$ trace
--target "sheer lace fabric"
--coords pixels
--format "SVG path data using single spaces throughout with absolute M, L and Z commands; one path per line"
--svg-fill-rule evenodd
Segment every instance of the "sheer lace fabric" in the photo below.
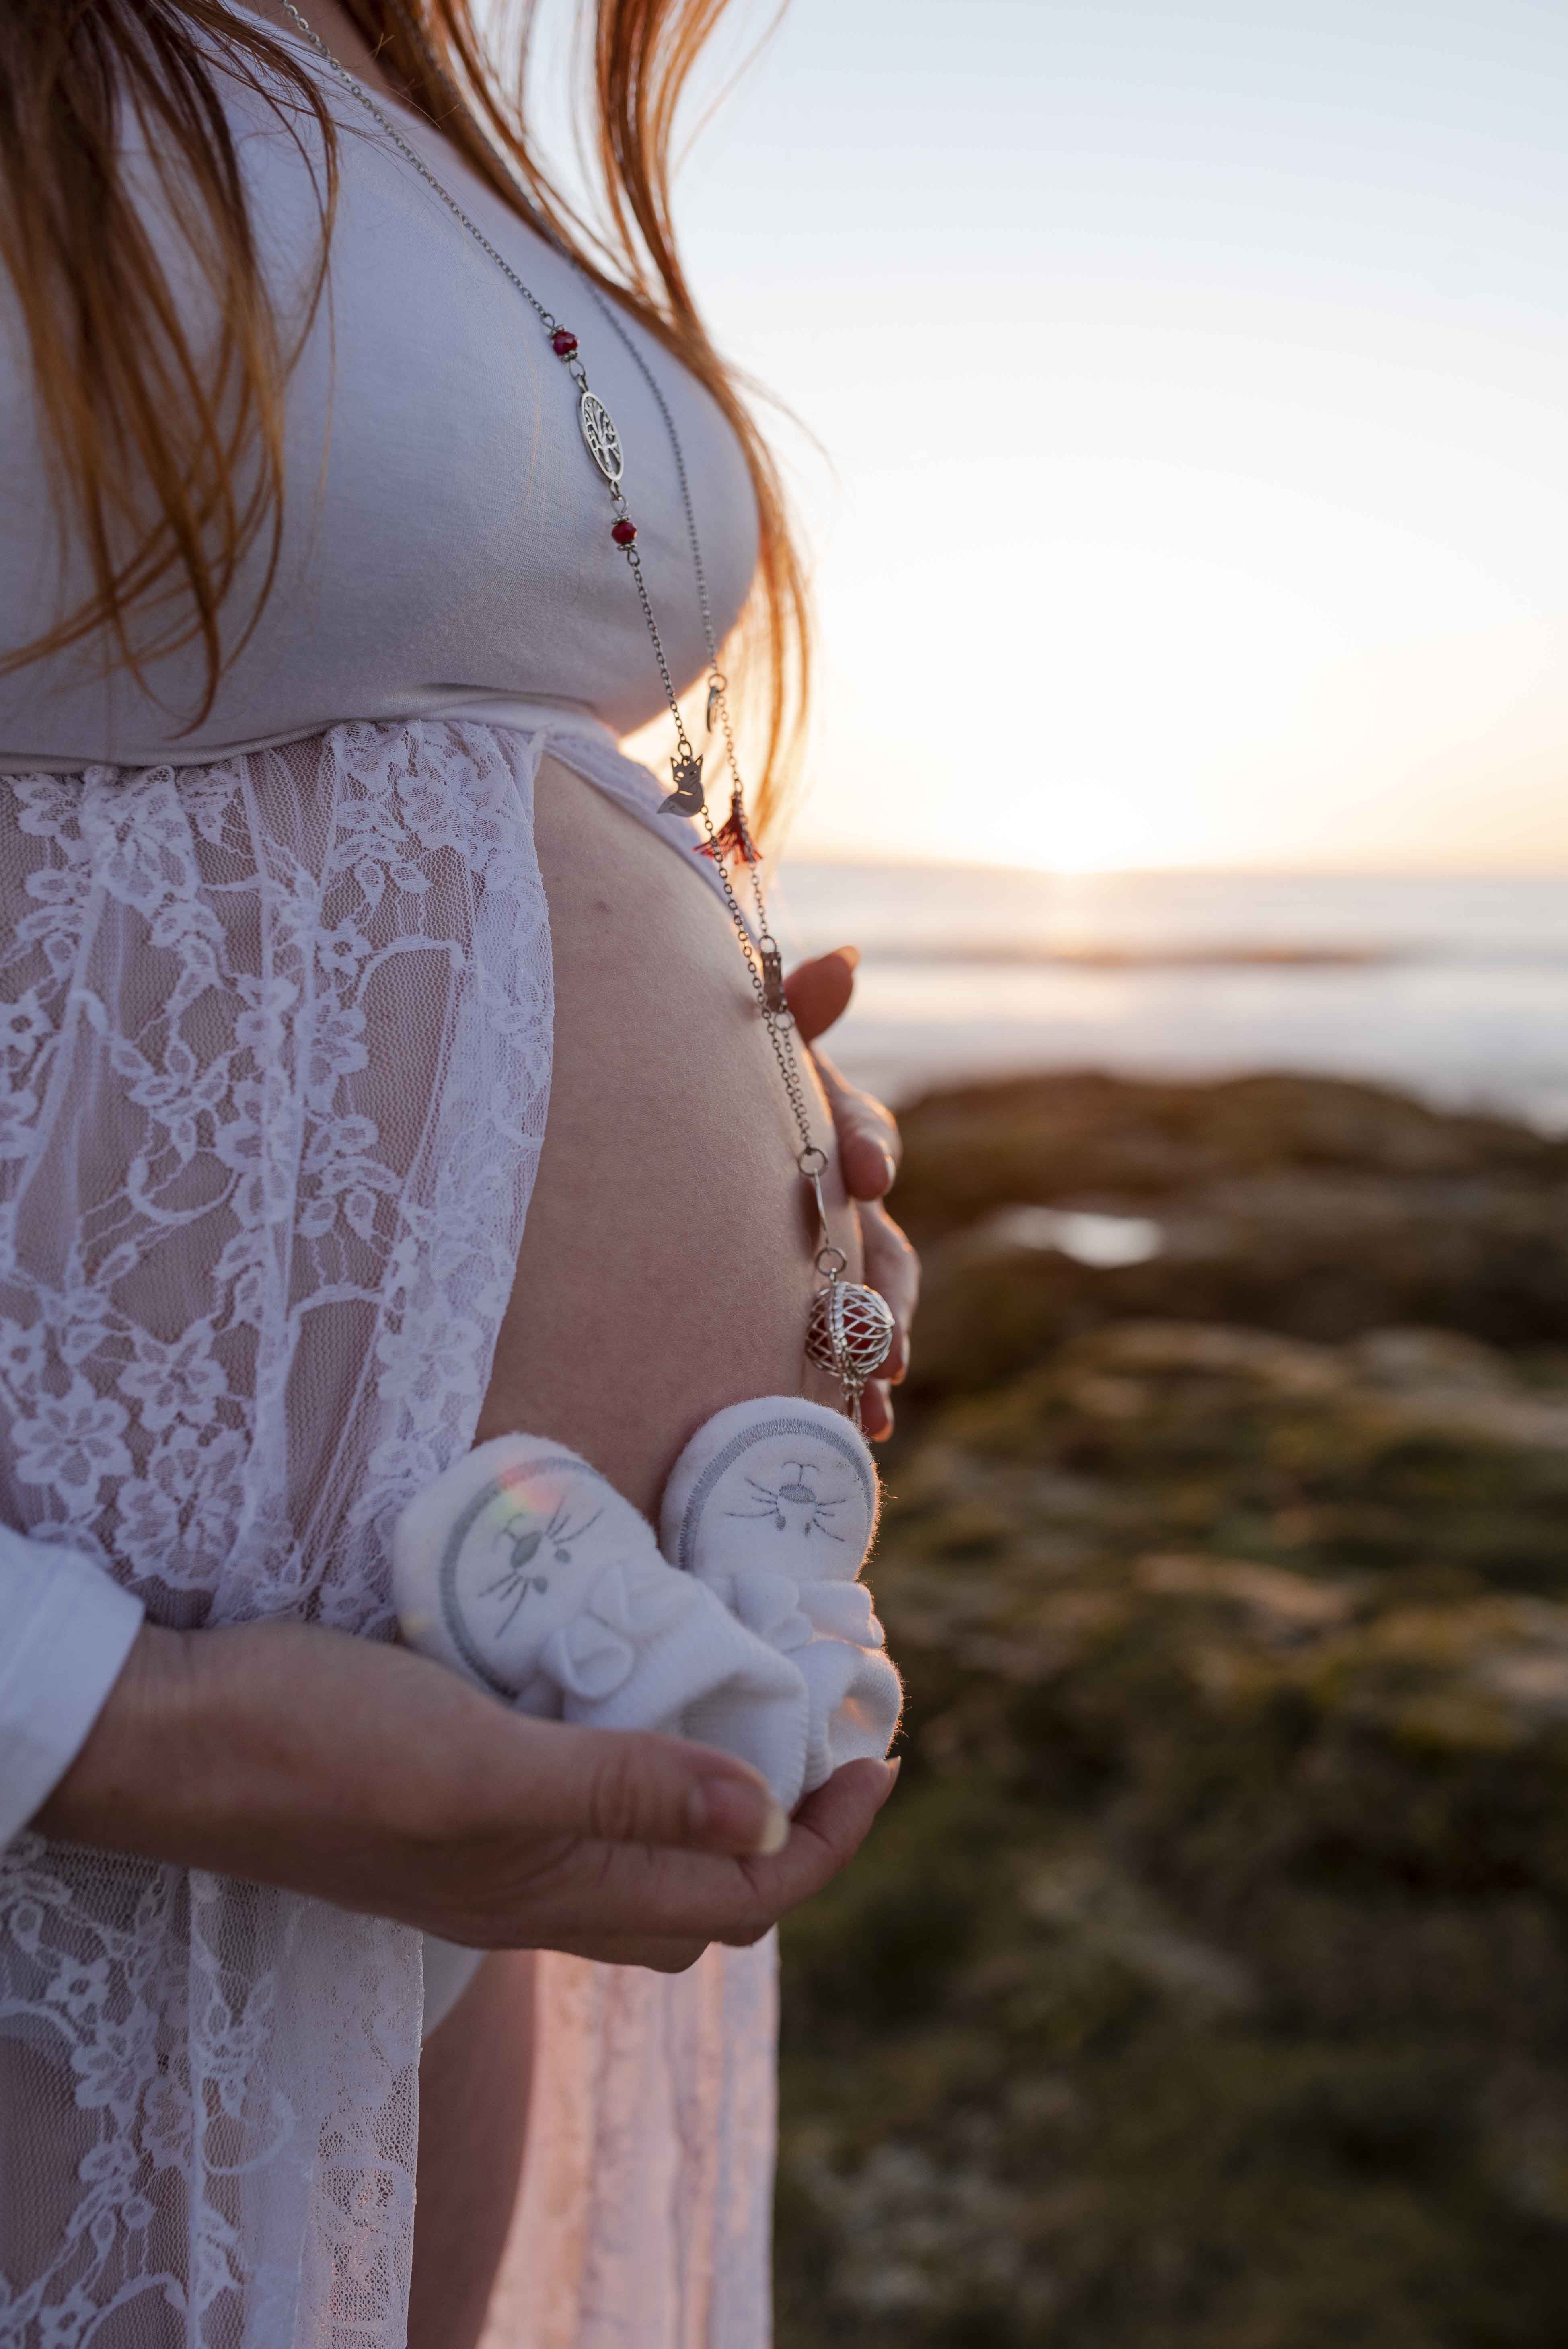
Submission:
M 209 767 L 0 778 L 0 1510 L 10 1524 L 88 1554 L 167 1623 L 200 1627 L 283 1614 L 378 1637 L 389 1630 L 385 1544 L 393 1514 L 472 1439 L 544 1133 L 553 1023 L 549 924 L 531 832 L 533 778 L 545 748 L 630 804 L 636 771 L 595 740 L 424 722 L 356 726 Z M 398 2349 L 406 2335 L 421 2005 L 418 1936 L 295 1895 L 24 1837 L 0 1857 L 0 2349 Z M 542 2089 L 497 2344 L 622 2342 L 748 2349 L 766 2339 L 773 2008 L 768 1952 L 716 1952 L 676 1981 L 545 1960 Z
M 289 1614 L 371 1635 L 386 1630 L 385 1529 L 403 1500 L 470 1439 L 543 1136 L 552 1019 L 548 923 L 531 840 L 531 788 L 542 741 L 474 728 L 352 726 L 222 766 L 0 781 L 0 1506 L 12 1524 L 88 1552 L 170 1624 L 205 1625 Z M 410 2244 L 420 1985 L 417 1936 L 282 1893 L 23 1838 L 0 1863 L 0 2341 L 44 2349 L 400 2342 Z
M 373 1636 L 386 1630 L 385 1528 L 401 1502 L 470 1439 L 543 1136 L 552 1032 L 550 940 L 530 821 L 541 740 L 457 726 L 355 727 L 209 769 L 0 780 L 0 1507 L 12 1524 L 86 1552 L 145 1599 L 155 1619 L 192 1626 L 292 1614 Z M 0 2342 L 31 2349 L 401 2342 L 410 2240 L 420 1990 L 417 1936 L 284 1893 L 24 1838 L 0 1860 Z

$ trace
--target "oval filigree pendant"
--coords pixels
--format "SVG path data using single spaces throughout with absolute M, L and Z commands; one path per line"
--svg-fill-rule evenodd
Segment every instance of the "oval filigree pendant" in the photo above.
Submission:
M 889 1356 L 896 1326 L 892 1309 L 879 1292 L 861 1283 L 834 1280 L 814 1296 L 808 1320 L 806 1352 L 809 1360 L 838 1376 L 857 1427 L 861 1390 Z
M 581 396 L 579 410 L 580 428 L 590 455 L 606 480 L 618 484 L 624 470 L 624 456 L 614 423 L 603 403 L 593 393 L 584 389 Z

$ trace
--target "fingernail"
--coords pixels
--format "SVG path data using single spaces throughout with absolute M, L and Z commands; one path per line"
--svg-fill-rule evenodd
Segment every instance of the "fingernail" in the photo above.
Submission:
M 882 1154 L 885 1171 L 886 1188 L 891 1188 L 895 1181 L 897 1171 L 897 1164 L 891 1154 L 884 1149 Z
M 767 1855 L 778 1851 L 788 1838 L 789 1823 L 762 1785 L 728 1776 L 716 1776 L 696 1782 L 689 1790 L 686 1802 L 688 1828 L 693 1842 L 709 1849 L 738 1855 Z
M 758 1856 L 773 1856 L 782 1849 L 788 1841 L 789 1834 L 789 1822 L 783 1811 L 775 1804 L 770 1803 L 760 1839 L 756 1847 Z
M 886 1783 L 879 1802 L 879 1808 L 890 1796 L 898 1780 L 902 1768 L 902 1756 L 894 1756 L 886 1763 L 887 1776 Z
M 861 958 L 861 951 L 856 946 L 841 946 L 834 951 L 837 955 L 847 961 L 851 970 L 857 968 Z

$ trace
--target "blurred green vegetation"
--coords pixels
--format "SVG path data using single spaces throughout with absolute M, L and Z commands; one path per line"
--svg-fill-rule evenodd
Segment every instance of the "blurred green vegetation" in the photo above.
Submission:
M 932 1308 L 887 1473 L 892 1496 L 872 1581 L 910 1693 L 903 1783 L 860 1862 L 787 1931 L 778 2285 L 779 2349 L 1555 2349 L 1568 2335 L 1568 1152 L 1492 1121 L 1446 1119 L 1374 1090 L 1287 1079 L 1182 1089 L 1066 1078 L 943 1097 L 910 1115 L 907 1196 L 931 1257 Z M 986 1218 L 1020 1202 L 1158 1216 L 1168 1246 L 1146 1264 L 1100 1273 L 1011 1240 Z

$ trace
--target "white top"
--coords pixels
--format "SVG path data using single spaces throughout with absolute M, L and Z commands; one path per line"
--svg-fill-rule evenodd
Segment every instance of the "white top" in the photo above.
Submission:
M 345 156 L 326 295 L 289 386 L 284 556 L 259 625 L 201 728 L 184 732 L 179 716 L 195 706 L 201 666 L 192 649 L 152 664 L 144 692 L 90 646 L 0 678 L 0 772 L 73 771 L 93 765 L 187 767 L 314 733 L 341 719 L 425 717 L 586 734 L 599 743 L 657 713 L 662 699 L 649 636 L 611 529 L 610 497 L 580 438 L 575 389 L 533 313 L 356 103 L 332 86 Z M 755 509 L 739 447 L 710 398 L 629 316 L 611 323 L 570 264 L 504 207 L 407 106 L 376 98 L 545 306 L 577 330 L 594 388 L 617 419 L 643 566 L 674 674 L 685 679 L 706 663 L 691 552 L 670 436 L 643 367 L 655 375 L 684 452 L 717 627 L 732 624 L 756 564 Z M 60 1661 L 27 1693 L 27 1770 L 7 1744 L 6 1692 L 21 1683 L 5 1666 L 40 1639 L 49 1581 L 0 1543 L 0 1845 L 25 1821 L 72 1760 L 128 1647 L 123 1607 L 105 1602 L 102 1635 L 75 1641 L 75 1679 L 67 1692 Z M 25 342 L 13 311 L 0 344 L 0 645 L 19 644 L 86 583 L 79 563 L 61 567 Z M 315 224 L 308 179 L 291 137 L 254 98 L 236 90 L 233 102 L 253 200 L 279 292 L 302 275 Z M 233 602 L 242 613 L 261 567 L 254 555 Z M 635 787 L 616 795 L 646 815 L 650 799 Z M 314 52 L 267 25 L 315 70 Z M 91 1605 L 74 1578 L 73 1606 Z
M 77 1747 L 141 1618 L 196 1628 L 284 1615 L 372 1637 L 390 1630 L 387 1537 L 399 1508 L 470 1444 L 514 1271 L 548 1108 L 554 999 L 548 918 L 532 839 L 532 780 L 548 751 L 634 809 L 714 882 L 612 734 L 658 709 L 658 675 L 563 370 L 506 281 L 346 96 L 327 90 L 346 136 L 330 296 L 290 392 L 287 531 L 282 582 L 198 734 L 83 653 L 0 681 L 0 1523 L 36 1539 L 0 1548 L 0 2161 L 35 2188 L 0 2201 L 0 2336 L 156 2349 L 172 2323 L 194 2349 L 295 2349 L 328 2338 L 401 2349 L 412 2217 L 421 1987 L 418 1935 L 296 1895 L 16 1833 Z M 571 2227 L 544 2207 L 523 2237 L 530 2325 L 579 2342 L 590 2319 L 656 2349 L 759 2349 L 766 2331 L 770 1979 L 766 1951 L 717 1951 L 636 2012 L 552 1964 L 539 2102 L 571 2137 L 529 2165 L 538 2193 L 587 2156 Z M 555 313 L 570 322 L 626 446 L 628 492 L 674 674 L 685 682 L 704 649 L 673 458 L 655 402 L 631 358 L 558 260 L 406 114 L 407 132 Z M 20 643 L 61 599 L 16 317 L 0 305 L 0 638 Z M 749 582 L 756 534 L 740 453 L 705 395 L 635 330 L 681 430 L 721 635 Z M 279 280 L 301 266 L 313 223 L 303 165 L 284 133 L 235 89 L 233 118 Z M 160 665 L 156 692 L 189 707 L 197 674 L 189 654 Z
M 517 701 L 587 713 L 623 735 L 664 707 L 658 672 L 624 557 L 612 542 L 610 494 L 580 438 L 575 388 L 531 310 L 350 96 L 333 87 L 343 161 L 329 285 L 289 388 L 284 542 L 278 575 L 257 629 L 198 730 L 180 731 L 197 705 L 202 667 L 195 647 L 152 665 L 150 699 L 119 671 L 106 676 L 96 645 L 0 678 L 0 767 L 188 763 L 317 730 L 341 719 L 486 713 L 511 723 Z M 756 566 L 756 515 L 740 448 L 709 396 L 629 316 L 621 339 L 577 272 L 492 194 L 412 111 L 387 99 L 384 109 L 545 307 L 577 332 L 591 386 L 614 415 L 626 457 L 624 485 L 672 676 L 684 686 L 706 663 L 687 530 L 669 436 L 633 349 L 655 373 L 685 454 L 718 635 L 735 619 Z M 0 646 L 19 646 L 76 600 L 88 581 L 78 554 L 62 581 L 26 347 L 13 311 L 0 316 Z M 232 104 L 273 285 L 285 305 L 304 281 L 319 226 L 308 177 L 290 137 L 257 98 L 236 89 Z M 255 549 L 232 600 L 235 622 L 250 612 L 264 554 Z

